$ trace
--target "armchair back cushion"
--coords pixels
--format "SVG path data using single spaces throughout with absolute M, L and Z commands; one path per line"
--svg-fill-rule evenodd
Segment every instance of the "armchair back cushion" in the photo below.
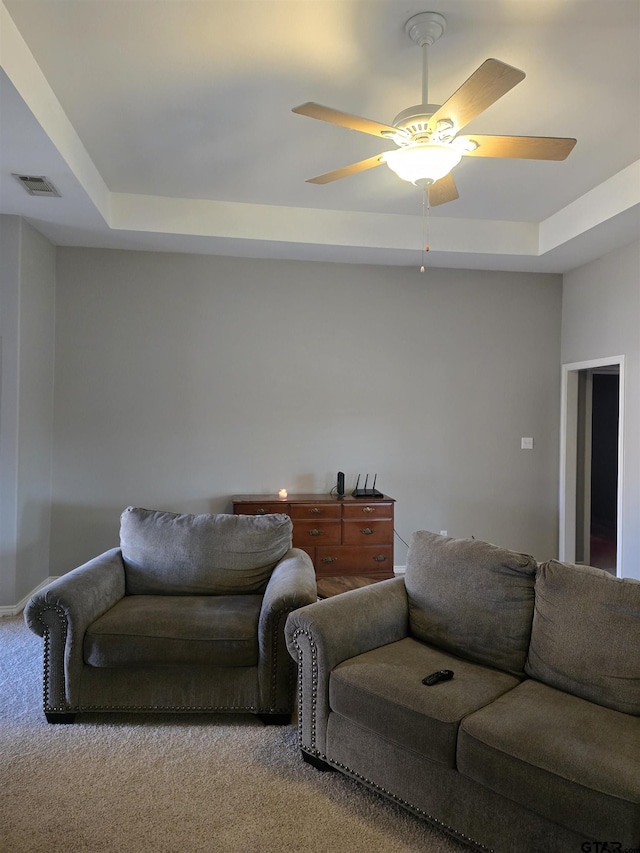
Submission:
M 120 540 L 125 572 L 127 595 L 230 595 L 260 593 L 264 591 L 275 566 L 292 546 L 292 522 L 286 514 L 269 514 L 262 516 L 215 514 L 190 515 L 128 507 L 121 515 Z
M 426 531 L 416 531 L 409 549 L 405 579 L 409 605 L 409 622 L 411 633 L 419 639 L 471 661 L 494 667 L 514 675 L 523 675 L 533 616 L 536 561 L 529 555 L 513 552 L 479 540 L 459 540 L 445 537 Z
M 526 666 L 526 674 L 551 686 L 609 708 L 640 717 L 640 580 L 620 579 L 601 569 L 551 560 L 540 565 L 535 590 L 535 609 L 530 649 Z

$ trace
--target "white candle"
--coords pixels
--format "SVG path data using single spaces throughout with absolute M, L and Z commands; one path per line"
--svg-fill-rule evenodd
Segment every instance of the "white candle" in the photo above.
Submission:
M 279 490 L 278 494 L 279 498 L 283 498 L 281 499 L 287 498 L 288 494 L 287 489 L 283 489 L 285 488 Z

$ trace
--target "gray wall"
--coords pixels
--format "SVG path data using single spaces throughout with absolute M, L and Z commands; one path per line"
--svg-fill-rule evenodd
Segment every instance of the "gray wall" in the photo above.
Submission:
M 452 536 L 476 536 L 546 558 L 557 554 L 557 516 L 561 278 L 549 275 L 416 269 L 58 248 L 52 572 L 59 575 L 117 542 L 119 513 L 128 504 L 190 512 L 230 510 L 230 497 L 235 493 L 289 491 L 328 492 L 342 469 L 352 489 L 357 472 L 378 472 L 378 486 L 397 500 L 396 529 L 407 542 L 415 529 L 447 530 Z M 534 436 L 534 451 L 520 451 L 520 436 Z M 406 548 L 396 539 L 396 565 L 405 563 Z
M 0 216 L 0 365 L 0 607 L 14 606 L 50 574 L 49 569 L 54 354 L 55 277 L 55 248 L 25 221 L 13 216 Z
M 627 246 L 563 276 L 562 363 L 574 363 L 623 355 L 625 359 L 624 416 L 624 431 L 625 443 L 623 471 L 622 558 L 622 576 L 640 578 L 640 523 L 639 519 L 640 499 L 640 359 L 640 241 Z

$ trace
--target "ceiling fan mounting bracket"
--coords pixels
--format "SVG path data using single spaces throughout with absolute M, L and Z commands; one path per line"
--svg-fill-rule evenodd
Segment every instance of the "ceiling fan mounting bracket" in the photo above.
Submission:
M 405 30 L 408 35 L 422 50 L 423 73 L 422 78 L 422 101 L 425 106 L 429 102 L 428 83 L 428 65 L 429 47 L 442 36 L 446 27 L 446 19 L 437 12 L 423 12 L 412 17 L 405 23 Z
M 422 12 L 410 18 L 406 23 L 405 30 L 409 37 L 421 47 L 434 44 L 444 33 L 446 26 L 446 19 L 441 14 L 434 12 Z

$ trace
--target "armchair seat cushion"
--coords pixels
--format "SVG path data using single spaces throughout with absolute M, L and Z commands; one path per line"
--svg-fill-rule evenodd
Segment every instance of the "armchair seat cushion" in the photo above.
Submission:
M 130 595 L 125 597 L 88 627 L 85 637 L 83 650 L 85 663 L 94 667 L 205 665 L 209 666 L 236 667 L 256 666 L 258 659 L 258 622 L 263 596 L 258 595 L 200 596 Z
M 632 837 L 640 839 L 640 783 L 637 772 L 640 765 L 640 719 L 593 703 L 532 680 L 527 680 L 514 690 L 466 718 L 461 725 L 458 752 L 458 770 L 499 794 L 577 832 L 590 833 L 596 838 L 618 838 L 620 827 L 632 827 Z
M 404 748 L 421 754 L 430 760 L 446 767 L 455 767 L 456 743 L 459 725 L 462 718 L 517 686 L 521 680 L 506 673 L 463 660 L 413 638 L 408 637 L 344 661 L 330 672 L 329 698 L 332 711 L 396 743 Z M 430 687 L 422 684 L 422 677 L 441 669 L 454 670 L 454 679 Z

